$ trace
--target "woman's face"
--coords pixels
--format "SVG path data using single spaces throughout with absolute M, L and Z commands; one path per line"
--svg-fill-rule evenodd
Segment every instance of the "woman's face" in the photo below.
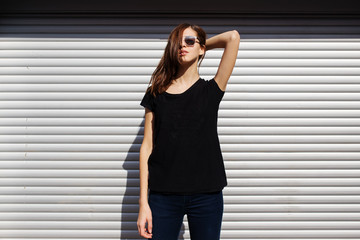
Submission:
M 204 48 L 202 48 L 200 44 L 198 39 L 196 39 L 196 43 L 192 46 L 188 46 L 185 42 L 185 36 L 196 36 L 197 38 L 197 33 L 198 32 L 194 31 L 190 26 L 183 31 L 182 39 L 182 43 L 179 49 L 179 55 L 180 63 L 197 61 L 199 55 L 203 55 L 204 53 Z

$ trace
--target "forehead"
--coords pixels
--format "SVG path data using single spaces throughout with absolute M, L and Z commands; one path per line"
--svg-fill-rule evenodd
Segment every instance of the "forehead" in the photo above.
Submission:
M 197 36 L 197 32 L 195 31 L 190 27 L 186 28 L 183 32 L 183 36 Z

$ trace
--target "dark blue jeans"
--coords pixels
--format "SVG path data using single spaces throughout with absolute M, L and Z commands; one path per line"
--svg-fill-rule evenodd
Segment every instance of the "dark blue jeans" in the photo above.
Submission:
M 187 219 L 188 221 L 191 240 L 219 240 L 221 228 L 223 212 L 223 195 L 222 191 L 211 193 L 201 193 L 185 195 L 167 194 L 156 192 L 150 190 L 148 200 L 148 202 L 152 212 L 152 223 L 153 227 L 152 232 L 152 240 L 177 240 L 179 236 L 184 215 L 187 214 Z

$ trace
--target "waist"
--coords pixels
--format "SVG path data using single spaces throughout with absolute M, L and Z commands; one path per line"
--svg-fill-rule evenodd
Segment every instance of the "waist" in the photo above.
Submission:
M 161 194 L 166 195 L 186 195 L 203 194 L 219 194 L 222 190 L 211 191 L 203 192 L 191 192 L 185 193 L 187 192 L 182 193 L 172 192 L 167 192 L 152 190 L 150 189 L 149 193 Z

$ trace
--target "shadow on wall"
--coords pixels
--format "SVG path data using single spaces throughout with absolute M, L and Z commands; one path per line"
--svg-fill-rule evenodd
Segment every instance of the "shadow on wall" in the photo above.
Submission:
M 144 117 L 142 123 L 138 128 L 139 130 L 135 139 L 132 143 L 127 155 L 124 161 L 123 168 L 126 172 L 127 176 L 125 177 L 126 181 L 125 190 L 123 194 L 123 200 L 121 206 L 121 225 L 120 229 L 121 233 L 120 239 L 122 240 L 133 239 L 137 237 L 140 239 L 147 239 L 142 237 L 138 234 L 137 223 L 139 208 L 138 202 L 139 196 L 140 185 L 139 164 L 139 152 L 143 137 L 143 128 L 145 120 L 144 121 Z M 185 228 L 184 222 L 181 227 L 180 233 L 178 239 L 184 240 Z

